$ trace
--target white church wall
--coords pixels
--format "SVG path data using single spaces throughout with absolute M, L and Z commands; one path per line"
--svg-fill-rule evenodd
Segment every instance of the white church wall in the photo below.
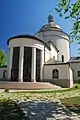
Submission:
M 45 49 L 45 62 L 46 62 L 50 59 L 51 55 L 50 51 L 46 48 Z
M 58 60 L 61 61 L 62 61 L 62 57 L 60 56 L 64 55 L 64 62 L 66 62 L 70 60 L 70 54 L 69 45 L 69 41 L 68 41 L 63 38 L 61 38 L 57 36 L 54 36 L 51 38 L 54 44 L 58 49 L 59 50 L 58 55 Z M 50 37 L 46 38 L 49 39 L 50 39 Z
M 8 73 L 8 69 L 6 67 L 2 67 L 1 69 L 0 67 L 0 78 L 3 78 L 3 73 L 5 69 L 6 72 L 6 79 L 8 76 L 7 77 Z
M 13 47 L 22 46 L 33 47 L 37 48 L 41 50 L 44 50 L 44 45 L 40 42 L 37 40 L 29 38 L 17 38 L 10 40 L 9 45 L 9 47 Z
M 51 58 L 55 57 L 55 60 L 57 60 L 57 52 L 53 46 L 51 44 L 50 46 L 51 50 L 48 50 L 45 46 L 45 62 L 46 62 Z
M 64 62 L 65 62 L 69 61 L 70 57 L 69 44 L 69 39 L 67 35 L 67 34 L 64 33 L 64 32 L 56 30 L 51 30 L 53 31 L 44 31 L 44 32 L 45 33 L 41 34 L 42 33 L 42 32 L 38 33 L 37 37 L 38 36 L 45 41 L 51 40 L 58 49 L 59 50 L 58 55 L 58 60 L 61 61 L 62 61 L 62 57 L 60 56 L 64 55 Z M 42 34 L 43 35 L 43 39 L 42 36 Z M 41 37 L 39 36 L 41 35 Z
M 78 71 L 80 71 L 80 62 L 72 62 L 74 63 L 70 63 L 70 65 L 73 70 L 73 78 L 75 82 L 79 80 L 80 78 L 80 76 L 78 76 Z
M 51 58 L 45 63 L 48 64 L 55 64 L 55 57 Z
M 62 54 L 64 57 L 64 62 L 68 62 L 70 60 L 70 56 L 69 45 L 69 41 L 63 39 L 58 37 L 56 37 L 57 47 L 59 49 L 58 56 L 58 60 L 61 61 L 62 61 Z M 54 38 L 55 40 L 55 37 Z
M 44 65 L 44 79 L 52 79 L 52 72 L 54 69 L 58 69 L 59 71 L 59 79 L 69 79 L 69 75 L 68 64 L 65 64 L 61 65 L 63 64 L 58 65 L 54 64 L 56 65 Z
M 51 45 L 50 44 L 51 52 L 50 50 L 51 56 L 52 59 L 54 55 L 55 59 L 56 61 L 57 59 L 57 54 L 58 54 L 54 47 Z
M 71 82 L 70 84 L 70 79 L 69 68 L 69 64 L 61 64 L 55 65 L 57 64 L 53 65 L 55 64 L 51 65 L 44 65 L 44 78 L 43 78 L 45 82 L 50 82 L 57 85 L 64 87 L 72 87 Z M 59 71 L 59 78 L 58 79 L 54 78 L 52 78 L 52 72 L 55 68 L 56 69 Z

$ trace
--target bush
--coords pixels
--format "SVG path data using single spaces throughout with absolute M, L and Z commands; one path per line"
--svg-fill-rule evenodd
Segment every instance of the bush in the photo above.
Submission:
M 8 92 L 9 92 L 9 89 L 7 88 L 3 91 Z
M 78 88 L 77 84 L 75 87 L 76 88 Z
M 77 83 L 79 83 L 80 85 L 80 79 L 78 79 Z

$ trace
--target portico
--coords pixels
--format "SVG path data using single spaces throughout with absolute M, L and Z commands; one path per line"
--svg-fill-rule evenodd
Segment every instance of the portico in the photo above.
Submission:
M 40 46 L 40 49 L 38 45 L 38 47 L 35 45 L 30 45 L 22 44 L 24 45 L 10 46 L 9 51 L 10 58 L 9 59 L 8 75 L 8 79 L 10 79 L 10 81 L 25 82 L 39 82 L 42 78 L 42 72 L 44 61 L 43 63 L 44 57 L 44 52 L 42 48 Z M 19 43 L 20 45 L 20 40 Z
M 34 48 L 28 47 L 20 46 L 19 59 L 18 63 L 15 59 L 14 61 L 14 56 L 16 55 L 12 55 L 16 53 L 13 52 L 15 48 L 11 48 L 10 50 L 11 56 L 12 54 L 9 64 L 10 64 L 9 67 L 10 68 L 9 71 L 9 79 L 11 77 L 12 80 L 13 78 L 14 82 L 17 78 L 19 82 L 25 82 L 23 81 L 28 82 L 36 82 L 36 48 L 32 47 Z M 15 63 L 16 61 L 19 65 L 16 66 Z M 29 53 L 29 49 L 30 51 L 32 53 Z M 18 70 L 17 67 L 17 66 L 19 66 Z M 18 78 L 15 77 L 18 76 Z M 15 65 L 15 70 L 14 68 Z M 32 61 L 31 59 L 32 57 Z

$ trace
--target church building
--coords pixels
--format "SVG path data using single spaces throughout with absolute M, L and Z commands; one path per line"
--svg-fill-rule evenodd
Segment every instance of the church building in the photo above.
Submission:
M 49 82 L 56 85 L 63 87 L 71 87 L 73 86 L 73 82 L 75 82 L 80 79 L 80 58 L 78 57 L 71 58 L 70 55 L 70 40 L 67 33 L 66 33 L 57 25 L 55 23 L 53 19 L 53 16 L 50 14 L 48 17 L 48 23 L 42 26 L 39 30 L 34 36 L 32 35 L 27 34 L 15 36 L 12 37 L 7 40 L 8 50 L 8 65 L 0 68 L 0 78 L 5 78 L 9 81 L 14 82 Z

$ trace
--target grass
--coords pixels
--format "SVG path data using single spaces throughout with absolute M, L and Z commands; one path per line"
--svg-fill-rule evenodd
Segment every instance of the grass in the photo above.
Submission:
M 74 97 L 61 99 L 62 104 L 73 112 L 78 113 L 80 114 L 80 96 L 78 97 Z
M 76 85 L 75 83 L 73 87 L 78 86 L 76 87 L 80 88 L 80 83 L 76 83 Z
M 57 98 L 58 99 L 64 98 L 68 98 L 76 96 L 77 93 L 79 96 L 80 92 L 79 93 L 80 89 L 79 86 L 80 88 L 80 85 L 78 85 L 79 87 L 75 88 L 75 85 L 73 88 L 63 89 L 59 90 L 61 89 L 53 90 L 33 90 L 29 91 L 31 90 L 25 91 L 17 91 L 11 92 L 10 90 L 8 91 L 9 90 L 4 90 L 4 92 L 1 92 L 0 95 L 0 99 L 4 99 L 8 98 L 14 100 L 12 101 L 16 100 L 14 101 L 25 100 L 29 100 L 27 101 L 32 100 L 50 100 L 51 101 Z
M 73 91 L 80 89 L 80 84 L 73 84 L 75 85 L 71 88 L 67 88 L 63 89 L 65 88 L 61 89 L 59 89 L 51 90 L 53 89 L 49 90 L 51 89 L 45 90 L 32 90 L 20 91 L 15 92 L 17 93 L 21 92 L 19 93 L 60 93 L 64 92 Z M 76 88 L 76 86 L 77 86 L 77 87 Z
M 73 106 L 80 106 L 80 96 L 78 97 L 74 97 L 61 99 L 61 101 L 64 105 Z
M 67 92 L 67 91 L 75 90 L 75 89 L 61 89 L 61 90 L 28 90 L 28 91 L 18 91 L 13 93 L 62 93 L 62 92 Z M 77 90 L 77 89 L 76 89 Z

